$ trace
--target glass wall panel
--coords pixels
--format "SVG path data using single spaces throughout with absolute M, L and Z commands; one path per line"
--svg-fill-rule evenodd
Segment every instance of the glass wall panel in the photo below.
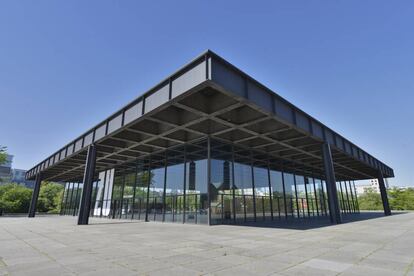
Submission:
M 253 168 L 256 205 L 256 219 L 259 220 L 266 220 L 266 219 L 270 220 L 272 216 L 271 208 L 269 182 L 269 176 L 267 166 L 266 164 L 256 164 Z
M 254 203 L 252 183 L 252 173 L 251 166 L 239 162 L 235 162 L 234 167 L 234 171 L 235 185 L 234 189 L 235 197 L 235 205 L 236 219 L 238 222 L 245 221 L 250 221 L 254 220 Z M 244 158 L 238 157 L 237 159 L 241 161 Z
M 325 207 L 324 202 L 324 196 L 321 185 L 321 180 L 316 178 L 313 178 L 314 187 L 315 191 L 316 202 L 316 206 L 319 211 L 319 215 L 324 216 L 322 215 L 326 215 Z
M 294 175 L 289 173 L 283 173 L 286 197 L 287 205 L 291 207 L 287 210 L 291 210 L 292 211 L 288 214 L 292 216 L 292 217 L 297 216 L 298 216 L 297 202 L 296 195 L 296 191 L 295 184 Z
M 298 211 L 300 212 L 297 212 L 298 216 L 303 217 L 307 217 L 308 215 L 308 204 L 306 196 L 305 184 L 305 180 L 303 176 L 299 175 L 295 175 L 297 193 L 297 197 Z
M 209 207 L 211 211 L 211 224 L 238 223 L 277 219 L 291 216 L 302 218 L 324 216 L 328 213 L 327 193 L 325 181 L 311 177 L 300 175 L 299 167 L 295 167 L 297 174 L 282 172 L 280 160 L 269 160 L 267 155 L 240 147 L 213 140 L 211 142 L 210 163 L 211 175 L 208 177 L 207 142 L 203 141 L 170 148 L 165 152 L 156 153 L 128 164 L 122 164 L 121 168 L 100 172 L 98 180 L 93 183 L 91 215 L 114 218 L 145 219 L 152 221 L 207 224 Z M 77 215 L 83 187 L 81 183 L 66 183 L 62 201 L 62 214 Z M 350 181 L 337 182 L 338 198 L 342 212 L 355 213 L 358 209 L 354 184 Z M 282 165 L 292 168 L 287 162 Z M 211 182 L 209 187 L 208 178 Z
M 113 177 L 114 169 L 105 171 L 99 173 L 99 178 L 97 186 L 96 200 L 95 205 L 94 212 L 94 216 L 109 216 L 110 211 L 112 194 L 113 181 Z
M 112 194 L 111 215 L 112 218 L 121 218 L 123 212 L 122 208 L 123 188 L 124 188 L 125 176 L 123 171 L 119 171 L 115 170 L 115 174 L 113 188 Z
M 94 182 L 93 183 L 92 189 L 91 202 L 90 212 L 90 216 L 94 216 L 95 214 L 95 207 L 96 205 L 98 192 L 99 178 L 98 179 L 98 180 Z
M 78 215 L 80 204 L 81 199 L 83 190 L 83 183 L 78 183 L 77 188 L 76 196 L 75 201 L 75 209 L 74 214 L 77 215 Z
M 325 180 L 321 180 L 321 186 L 324 199 L 325 212 L 327 216 L 328 214 L 329 216 L 329 212 L 328 197 L 326 185 L 326 181 Z
M 69 184 L 71 184 L 67 182 L 66 184 L 65 182 L 65 187 L 63 195 L 63 197 L 62 201 L 60 214 L 63 215 L 65 215 L 66 209 L 66 205 L 68 198 Z
M 99 174 L 96 199 L 94 211 L 94 216 L 97 216 L 102 217 L 103 213 L 104 196 L 105 186 L 106 177 L 107 171 L 104 171 L 99 173 Z
M 345 204 L 344 203 L 346 212 L 351 213 L 351 208 L 350 204 L 348 191 L 347 186 L 347 185 L 346 181 L 342 181 L 341 186 L 342 186 L 342 190 Z
M 123 193 L 123 199 L 122 201 L 124 218 L 132 218 L 133 206 L 134 192 L 136 177 L 136 165 L 134 164 L 124 172 L 127 174 L 125 175 Z
M 151 156 L 151 171 L 150 176 L 151 178 L 150 183 L 148 211 L 148 220 L 153 221 L 163 221 L 163 212 L 164 208 L 163 197 L 164 188 L 165 166 L 165 155 L 160 155 L 162 156 L 157 156 L 157 160 L 154 160 L 156 156 Z
M 351 181 L 347 181 L 348 190 L 350 195 L 351 203 L 351 209 L 353 213 L 356 213 L 356 207 L 354 195 L 352 188 L 352 184 Z
M 144 220 L 146 213 L 146 202 L 148 182 L 148 176 L 149 176 L 147 168 L 144 163 L 144 160 L 138 160 L 136 165 L 137 165 L 136 169 L 135 184 L 133 192 L 133 198 L 134 204 L 133 202 L 132 219 Z
M 207 184 L 207 143 L 205 141 L 199 143 L 187 145 L 186 150 L 186 178 L 186 207 L 185 205 L 186 215 L 185 222 L 187 223 L 208 224 L 208 207 Z
M 314 187 L 313 179 L 309 177 L 305 177 L 305 185 L 307 196 L 306 194 L 307 207 L 309 216 L 315 216 L 319 215 L 319 211 L 317 207 L 316 201 L 317 196 Z
M 69 204 L 68 215 L 73 215 L 74 210 L 75 206 L 75 202 L 77 187 L 78 183 L 72 183 L 70 194 L 70 199 Z
M 341 213 L 345 213 L 346 211 L 345 201 L 341 182 L 336 182 L 337 192 L 338 199 Z
M 271 169 L 270 172 L 270 179 L 272 191 L 273 218 L 278 217 L 279 219 L 282 217 L 286 217 L 289 212 L 291 212 L 290 207 L 288 208 L 285 207 L 286 202 L 284 198 L 284 188 L 283 184 L 282 173 L 279 171 Z
M 211 147 L 211 184 L 210 191 L 211 213 L 211 224 L 228 223 L 233 222 L 233 192 L 232 187 L 233 181 L 232 174 L 233 176 L 232 167 L 232 149 L 231 145 L 226 145 L 212 140 Z
M 356 188 L 355 183 L 356 182 L 352 181 L 353 190 L 355 199 L 357 213 L 359 213 L 360 212 L 358 200 L 358 195 L 356 191 Z
M 183 222 L 184 208 L 184 150 L 182 146 L 173 150 L 168 150 L 167 163 L 167 180 L 165 194 L 165 217 L 164 221 L 171 222 Z

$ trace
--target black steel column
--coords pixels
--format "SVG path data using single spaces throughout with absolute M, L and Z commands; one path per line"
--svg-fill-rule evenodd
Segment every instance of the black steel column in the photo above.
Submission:
M 186 145 L 184 145 L 184 169 L 183 190 L 183 200 L 182 204 L 183 210 L 183 223 L 185 223 L 186 219 L 186 209 L 187 199 L 186 201 L 187 193 L 186 195 L 187 187 L 187 158 Z
M 389 205 L 386 188 L 385 185 L 383 175 L 381 170 L 378 170 L 378 181 L 381 195 L 383 206 L 384 211 L 384 215 L 387 216 L 391 215 L 391 211 Z
M 163 200 L 162 198 L 163 204 L 163 216 L 162 220 L 163 222 L 165 221 L 166 203 L 166 193 L 167 181 L 167 177 L 168 159 L 168 152 L 166 149 L 165 153 L 165 157 L 164 162 L 165 162 L 164 173 L 163 193 Z M 193 186 L 195 187 L 195 185 Z M 195 190 L 195 188 L 193 189 Z M 135 190 L 134 193 L 135 194 Z M 135 195 L 133 196 L 135 197 Z
M 270 170 L 269 159 L 267 162 L 267 175 L 268 179 L 269 197 L 269 201 L 271 213 L 271 220 L 274 220 L 273 207 L 272 193 L 271 178 Z M 280 210 L 278 207 L 278 211 L 280 212 Z M 263 209 L 264 211 L 264 207 L 263 205 Z
M 208 185 L 207 189 L 208 207 L 208 225 L 211 225 L 211 141 L 210 136 L 207 136 L 207 185 Z
M 80 204 L 78 219 L 78 225 L 88 225 L 91 203 L 91 199 L 93 187 L 93 182 L 95 170 L 96 156 L 96 146 L 92 143 L 88 148 L 84 174 L 82 196 Z
M 148 216 L 149 208 L 149 196 L 151 185 L 152 180 L 151 177 L 151 155 L 149 156 L 148 171 L 148 180 L 146 184 L 147 184 L 146 204 L 146 207 L 145 222 L 149 222 Z
M 232 199 L 233 217 L 233 222 L 236 223 L 236 206 L 235 191 L 236 187 L 235 182 L 235 173 L 234 169 L 235 167 L 234 162 L 235 164 L 234 151 L 234 144 L 232 144 L 232 158 L 231 162 L 232 178 Z
M 329 209 L 330 213 L 330 218 L 332 223 L 338 224 L 342 222 L 337 193 L 335 174 L 334 169 L 332 156 L 330 146 L 328 143 L 324 143 L 322 147 L 323 160 L 325 172 L 326 181 L 326 185 L 328 196 Z
M 254 165 L 252 159 L 253 161 L 253 156 L 252 152 L 250 152 L 251 164 L 250 163 L 251 169 L 252 184 L 253 200 L 253 207 L 254 217 L 254 221 L 255 223 L 257 219 L 256 210 L 256 199 L 255 184 L 254 169 Z
M 36 176 L 34 189 L 33 192 L 31 202 L 29 208 L 28 218 L 29 217 L 35 217 L 36 210 L 39 193 L 42 179 L 41 178 L 41 173 L 38 173 Z

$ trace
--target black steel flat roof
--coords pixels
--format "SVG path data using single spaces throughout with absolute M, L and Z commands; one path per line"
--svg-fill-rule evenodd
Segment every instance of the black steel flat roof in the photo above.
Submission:
M 82 178 L 88 145 L 95 143 L 98 150 L 96 169 L 98 171 L 121 166 L 146 155 L 153 154 L 178 145 L 200 139 L 208 135 L 219 140 L 271 155 L 276 159 L 282 159 L 295 164 L 296 168 L 306 173 L 323 173 L 321 144 L 327 142 L 331 145 L 335 169 L 338 179 L 363 179 L 376 178 L 378 169 L 382 171 L 384 177 L 393 177 L 394 173 L 391 168 L 345 138 L 281 97 L 216 54 L 208 50 L 157 85 L 63 147 L 49 156 L 26 173 L 26 179 L 33 179 L 41 171 L 43 180 L 68 181 Z

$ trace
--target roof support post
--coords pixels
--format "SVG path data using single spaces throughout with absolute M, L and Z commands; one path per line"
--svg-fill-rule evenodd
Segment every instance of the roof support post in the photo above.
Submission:
M 322 150 L 324 166 L 326 181 L 326 185 L 328 196 L 328 201 L 329 207 L 330 217 L 331 223 L 338 224 L 342 222 L 337 193 L 336 182 L 334 169 L 332 156 L 330 147 L 329 143 L 324 143 L 322 146 Z
M 42 177 L 40 171 L 36 176 L 34 189 L 33 192 L 31 202 L 29 207 L 28 218 L 35 217 L 35 216 L 37 204 L 40 188 L 42 180 Z
M 93 187 L 93 182 L 95 170 L 96 158 L 96 145 L 92 144 L 88 146 L 87 155 L 84 174 L 83 183 L 82 197 L 81 199 L 79 212 L 78 219 L 78 225 L 87 225 L 89 221 L 89 217 L 91 204 L 91 199 Z
M 209 135 L 207 137 L 207 186 L 208 184 L 207 188 L 208 208 L 208 225 L 212 225 L 211 220 L 211 139 Z
M 389 205 L 387 194 L 387 192 L 384 181 L 384 178 L 381 170 L 378 170 L 378 181 L 381 195 L 383 206 L 384 211 L 384 215 L 387 216 L 391 215 L 391 211 Z

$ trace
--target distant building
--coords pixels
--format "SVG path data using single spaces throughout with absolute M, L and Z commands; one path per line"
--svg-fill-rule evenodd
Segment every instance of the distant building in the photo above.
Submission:
M 22 169 L 16 169 L 12 168 L 13 160 L 13 155 L 7 155 L 7 160 L 5 164 L 0 165 L 0 184 L 3 183 L 17 183 L 23 185 L 27 187 L 32 188 L 34 187 L 34 181 L 30 180 L 26 180 L 25 177 L 27 171 Z
M 7 154 L 6 163 L 0 165 L 0 182 L 5 182 L 10 181 L 12 174 L 12 168 L 13 155 L 8 155 Z
M 378 184 L 378 179 L 371 179 L 368 184 L 360 185 L 356 186 L 357 195 L 360 195 L 364 193 L 369 189 L 371 189 L 376 193 L 380 193 L 379 182 Z M 386 180 L 386 188 L 388 188 L 388 183 Z
M 25 175 L 27 171 L 22 169 L 12 169 L 11 174 L 11 182 L 20 184 L 25 186 L 29 188 L 33 188 L 34 186 L 34 181 L 25 179 Z

